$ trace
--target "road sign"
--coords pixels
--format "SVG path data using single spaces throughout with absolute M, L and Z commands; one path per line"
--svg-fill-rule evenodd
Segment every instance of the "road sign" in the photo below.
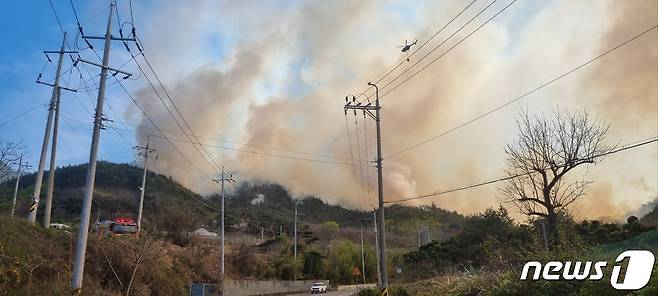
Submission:
M 361 274 L 360 270 L 359 270 L 358 266 L 355 266 L 352 271 L 353 275 L 356 276 L 360 276 Z
M 381 288 L 381 295 L 384 296 L 388 296 L 388 289 L 386 288 Z

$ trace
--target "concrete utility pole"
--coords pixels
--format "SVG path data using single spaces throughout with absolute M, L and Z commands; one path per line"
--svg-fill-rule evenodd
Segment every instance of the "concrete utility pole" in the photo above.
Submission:
M 379 207 L 377 213 L 377 221 L 380 228 L 378 232 L 378 255 L 380 263 L 379 272 L 381 279 L 380 288 L 382 288 L 382 292 L 385 292 L 388 286 L 385 238 L 385 227 L 384 206 L 382 166 L 381 131 L 381 123 L 379 93 L 377 85 L 369 82 L 368 85 L 375 87 L 376 93 L 376 97 L 374 107 L 370 101 L 366 104 L 356 102 L 356 98 L 352 95 L 352 100 L 348 102 L 348 97 L 345 98 L 346 102 L 344 109 L 346 115 L 348 110 L 361 110 L 375 120 L 376 124 L 377 148 L 377 153 L 376 164 L 378 175 L 378 195 Z
M 224 269 L 225 262 L 225 235 L 224 231 L 225 227 L 225 193 L 224 184 L 225 182 L 230 183 L 235 181 L 233 178 L 232 174 L 226 174 L 223 166 L 221 170 L 220 180 L 213 179 L 214 182 L 221 184 L 221 223 L 220 230 L 221 234 L 220 251 L 220 264 L 221 268 L 220 277 L 220 295 L 224 295 L 224 290 L 225 268 Z
M 361 252 L 361 257 L 362 269 L 363 283 L 366 284 L 366 272 L 365 263 L 364 250 L 363 231 L 363 225 L 360 225 L 360 234 Z
M 28 221 L 32 224 L 36 224 L 36 218 L 38 206 L 40 199 L 41 190 L 49 140 L 53 121 L 54 113 L 56 109 L 56 101 L 58 100 L 60 85 L 60 75 L 63 62 L 63 57 L 65 53 L 77 53 L 73 51 L 65 51 L 66 33 L 64 33 L 62 44 L 59 51 L 44 51 L 44 54 L 53 53 L 58 53 L 59 55 L 58 64 L 56 70 L 55 79 L 53 84 L 42 82 L 40 80 L 41 74 L 37 79 L 37 83 L 48 85 L 53 87 L 49 108 L 49 110 L 41 151 L 38 169 L 35 179 L 35 184 L 32 197 L 33 201 L 29 209 Z M 48 213 L 48 220 L 50 217 L 50 213 Z M 50 158 L 55 158 L 52 154 Z M 66 88 L 64 89 L 71 90 Z
M 103 116 L 103 111 L 106 83 L 108 76 L 108 69 L 115 74 L 122 73 L 127 75 L 124 79 L 131 75 L 129 73 L 108 67 L 109 63 L 111 44 L 111 40 L 130 41 L 135 41 L 135 38 L 115 38 L 111 36 L 112 19 L 115 3 L 110 4 L 108 21 L 105 36 L 101 37 L 88 36 L 81 34 L 82 39 L 100 39 L 104 40 L 104 47 L 102 65 L 80 59 L 78 61 L 101 67 L 97 104 L 95 112 L 94 122 L 90 154 L 85 185 L 77 243 L 72 276 L 71 286 L 73 294 L 77 295 L 81 294 L 83 276 L 87 242 L 95 179 L 97 156 L 100 137 L 100 132 L 103 127 L 103 121 L 106 120 Z
M 57 88 L 57 96 L 54 108 L 55 108 L 54 120 L 53 129 L 53 135 L 51 147 L 50 166 L 48 177 L 47 190 L 46 201 L 44 211 L 44 216 L 43 225 L 45 229 L 50 227 L 52 204 L 54 191 L 54 182 L 56 170 L 56 153 L 58 137 L 58 133 L 61 96 L 61 88 Z
M 299 202 L 295 201 L 294 210 L 294 252 L 293 273 L 293 279 L 296 280 L 297 270 L 296 271 L 297 257 L 297 244 L 298 246 L 297 231 L 298 203 Z
M 380 269 L 381 263 L 380 265 L 379 248 L 378 232 L 377 221 L 377 216 L 376 214 L 377 210 L 373 208 L 373 220 L 374 224 L 375 242 L 377 257 L 376 255 L 377 268 L 378 270 L 377 275 L 378 281 L 378 285 L 381 286 L 381 273 L 378 271 L 382 270 Z
M 19 160 L 19 164 L 17 172 L 15 187 L 12 204 L 11 212 L 10 216 L 12 219 L 15 215 L 15 210 L 19 185 L 20 180 L 22 173 L 22 169 L 23 167 L 28 168 L 29 166 L 27 163 L 25 164 L 22 163 L 23 154 L 21 154 Z
M 59 86 L 57 82 L 53 85 L 40 81 L 38 78 L 37 83 L 48 85 L 53 87 L 53 91 L 56 92 L 56 97 L 54 105 L 55 113 L 54 112 L 53 135 L 51 149 L 50 163 L 48 179 L 46 201 L 44 211 L 44 219 L 43 224 L 46 229 L 50 227 L 52 204 L 54 189 L 54 180 L 56 172 L 56 154 L 58 139 L 59 118 L 61 101 L 61 91 L 62 89 L 74 92 L 78 91 L 68 88 Z M 77 51 L 64 51 L 64 43 L 59 51 L 44 51 L 45 54 L 51 53 L 55 53 L 59 54 L 59 62 L 58 67 L 61 67 L 61 62 L 65 53 L 77 53 Z M 64 42 L 66 42 L 66 31 L 64 34 Z
M 145 191 L 145 186 L 148 168 L 148 159 L 150 154 L 155 152 L 156 150 L 149 147 L 150 137 L 147 137 L 147 141 L 146 146 L 136 146 L 132 148 L 138 150 L 138 155 L 144 157 L 143 174 L 142 183 L 140 189 L 140 198 L 138 210 L 138 216 L 137 220 L 138 232 L 141 231 L 141 223 L 143 210 L 143 206 Z

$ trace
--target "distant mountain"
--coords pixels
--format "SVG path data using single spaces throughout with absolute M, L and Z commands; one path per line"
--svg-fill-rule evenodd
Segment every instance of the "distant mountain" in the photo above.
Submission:
M 262 229 L 269 234 L 277 233 L 281 230 L 287 233 L 292 231 L 294 220 L 294 203 L 298 202 L 298 216 L 300 223 L 313 224 L 321 224 L 330 221 L 336 222 L 342 227 L 358 227 L 362 224 L 372 225 L 372 212 L 365 212 L 326 203 L 318 197 L 306 196 L 295 199 L 283 185 L 266 182 L 250 182 L 240 184 L 228 194 L 226 202 L 226 224 L 229 231 L 241 231 L 247 233 L 259 234 Z M 166 230 L 173 228 L 191 230 L 201 227 L 212 229 L 217 228 L 219 198 L 217 194 L 204 197 L 184 187 L 171 178 L 150 171 L 147 180 L 143 222 L 146 227 L 150 225 Z M 92 219 L 107 219 L 119 216 L 136 217 L 141 182 L 142 168 L 127 164 L 118 164 L 106 162 L 98 162 L 92 214 Z M 450 212 L 434 206 L 418 207 L 396 205 L 386 208 L 387 230 L 414 236 L 420 227 L 432 229 L 434 240 L 457 231 L 463 223 L 464 217 L 456 212 Z M 52 222 L 76 224 L 79 219 L 87 165 L 76 165 L 59 168 L 57 171 L 52 216 Z M 18 200 L 17 215 L 26 217 L 35 177 L 33 173 L 22 177 Z M 14 179 L 0 184 L 0 194 L 8 197 L 13 190 Z M 0 199 L 0 212 L 9 212 L 10 199 Z M 43 212 L 43 201 L 38 212 L 40 221 Z M 42 192 L 42 201 L 45 196 L 45 183 Z
M 128 164 L 117 164 L 101 161 L 97 167 L 92 214 L 92 219 L 107 219 L 119 216 L 136 217 L 137 213 L 142 173 L 142 169 Z M 204 198 L 167 177 L 150 171 L 147 178 L 146 192 L 144 206 L 144 222 L 156 221 L 160 224 L 166 223 L 165 219 L 181 219 L 185 221 L 192 221 L 196 224 L 205 225 L 212 219 L 213 211 L 199 202 Z M 70 224 L 76 224 L 79 220 L 87 168 L 87 165 L 77 165 L 58 168 L 56 176 L 52 215 L 52 222 L 58 222 Z M 26 216 L 32 193 L 34 189 L 35 173 L 21 177 L 16 215 Z M 2 196 L 8 196 L 9 192 L 13 192 L 14 178 L 0 185 Z M 40 206 L 37 219 L 42 219 L 45 195 L 47 172 L 45 172 Z M 10 200 L 3 198 L 0 202 L 0 211 L 9 212 Z
M 298 218 L 300 222 L 308 224 L 322 224 L 330 221 L 337 222 L 340 227 L 350 227 L 357 228 L 361 225 L 373 226 L 371 210 L 367 212 L 341 207 L 340 205 L 330 204 L 315 196 L 306 196 L 294 198 L 285 187 L 279 184 L 264 182 L 242 183 L 233 191 L 229 194 L 225 203 L 227 211 L 226 215 L 227 223 L 237 230 L 254 233 L 260 233 L 262 227 L 266 233 L 278 233 L 281 229 L 288 234 L 293 228 L 295 202 L 298 202 Z M 387 230 L 408 235 L 415 236 L 421 226 L 432 229 L 435 239 L 454 233 L 460 228 L 464 220 L 462 215 L 433 206 L 427 207 L 414 207 L 398 205 L 393 205 L 385 209 Z M 209 198 L 216 204 L 219 197 L 214 195 Z

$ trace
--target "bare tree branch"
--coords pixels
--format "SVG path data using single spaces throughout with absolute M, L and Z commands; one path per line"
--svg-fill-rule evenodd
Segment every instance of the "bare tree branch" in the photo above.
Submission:
M 583 197 L 590 182 L 585 180 L 577 181 L 568 181 L 566 175 L 577 167 L 596 163 L 602 159 L 601 155 L 605 155 L 616 148 L 604 143 L 609 127 L 592 118 L 586 111 L 568 112 L 557 109 L 548 118 L 544 114 L 532 117 L 527 110 L 522 111 L 517 123 L 519 132 L 517 142 L 505 146 L 506 162 L 505 174 L 518 177 L 508 179 L 500 189 L 506 201 L 512 203 L 523 213 L 529 216 L 539 216 L 548 219 L 549 229 L 554 235 L 553 239 L 557 240 L 556 224 L 558 214 L 565 214 L 572 203 Z

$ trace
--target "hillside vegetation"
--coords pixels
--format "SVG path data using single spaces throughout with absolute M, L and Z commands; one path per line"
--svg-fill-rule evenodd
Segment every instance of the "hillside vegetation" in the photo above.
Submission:
M 396 284 L 395 295 L 446 295 L 526 295 L 530 291 L 577 291 L 581 294 L 616 295 L 607 282 L 578 284 L 545 282 L 518 282 L 518 275 L 523 263 L 532 260 L 609 260 L 613 253 L 625 248 L 656 248 L 657 234 L 654 209 L 642 218 L 630 217 L 625 223 L 603 222 L 597 220 L 573 221 L 569 216 L 561 217 L 561 235 L 566 242 L 550 253 L 544 250 L 540 221 L 520 224 L 511 219 L 505 208 L 493 209 L 467 217 L 434 206 L 414 207 L 395 205 L 386 208 L 388 263 L 391 282 Z M 377 281 L 372 213 L 329 204 L 314 196 L 294 196 L 282 185 L 266 182 L 244 182 L 230 189 L 226 201 L 227 242 L 226 269 L 228 279 L 328 279 L 333 283 L 355 283 L 363 280 L 352 277 L 352 268 L 361 265 L 360 230 L 363 225 L 366 281 Z M 218 277 L 218 240 L 195 237 L 192 232 L 201 227 L 213 231 L 217 228 L 219 199 L 216 193 L 204 198 L 163 175 L 149 172 L 144 209 L 144 233 L 138 237 L 122 237 L 90 236 L 85 273 L 85 286 L 91 295 L 184 295 L 190 283 L 215 283 Z M 0 295 L 34 295 L 53 290 L 52 295 L 62 295 L 67 291 L 76 234 L 30 226 L 22 217 L 26 215 L 34 180 L 34 174 L 22 178 L 16 219 L 0 218 Z M 99 162 L 92 216 L 102 220 L 119 216 L 134 217 L 137 210 L 141 169 L 132 165 Z M 52 220 L 76 226 L 79 214 L 86 166 L 78 165 L 58 169 Z M 293 230 L 294 204 L 298 202 L 298 259 L 294 259 Z M 8 180 L 0 186 L 2 196 L 11 196 L 14 180 Z M 429 230 L 432 242 L 423 241 L 420 248 L 418 232 L 421 227 Z M 10 199 L 1 199 L 0 216 L 8 215 Z M 655 281 L 639 294 L 656 290 Z
M 364 228 L 366 275 L 369 282 L 376 281 L 376 267 L 372 213 L 329 204 L 314 196 L 294 196 L 282 185 L 266 182 L 240 183 L 229 190 L 226 202 L 227 248 L 227 277 L 235 279 L 328 279 L 335 283 L 352 283 L 358 281 L 351 274 L 353 267 L 360 264 L 360 226 Z M 216 240 L 196 238 L 191 233 L 201 227 L 214 231 L 218 226 L 218 194 L 205 197 L 193 192 L 166 176 L 149 171 L 144 207 L 144 235 L 137 237 L 108 237 L 90 236 L 85 279 L 91 281 L 92 290 L 104 295 L 123 294 L 130 288 L 133 295 L 174 295 L 186 290 L 191 282 L 214 283 L 218 277 L 218 249 Z M 0 289 L 21 295 L 47 288 L 57 294 L 67 289 L 72 255 L 74 251 L 75 235 L 28 225 L 24 220 L 33 190 L 34 174 L 22 176 L 19 193 L 16 219 L 2 218 L 2 272 Z M 430 229 L 433 239 L 445 239 L 459 232 L 464 222 L 464 216 L 434 206 L 422 207 L 392 206 L 387 209 L 387 241 L 391 263 L 418 246 L 417 228 L 422 225 Z M 99 162 L 91 218 L 102 220 L 120 216 L 136 217 L 142 169 L 131 165 Z M 53 222 L 69 224 L 77 230 L 86 165 L 58 168 L 53 206 Z M 294 205 L 297 201 L 299 214 L 299 230 L 298 259 L 294 261 L 292 236 L 294 216 Z M 139 266 L 136 278 L 128 285 L 135 265 L 133 261 L 147 243 L 148 250 Z M 0 186 L 2 196 L 12 196 L 14 180 L 8 180 Z M 9 214 L 10 199 L 0 199 L 0 217 Z M 42 202 L 38 221 L 43 213 Z

